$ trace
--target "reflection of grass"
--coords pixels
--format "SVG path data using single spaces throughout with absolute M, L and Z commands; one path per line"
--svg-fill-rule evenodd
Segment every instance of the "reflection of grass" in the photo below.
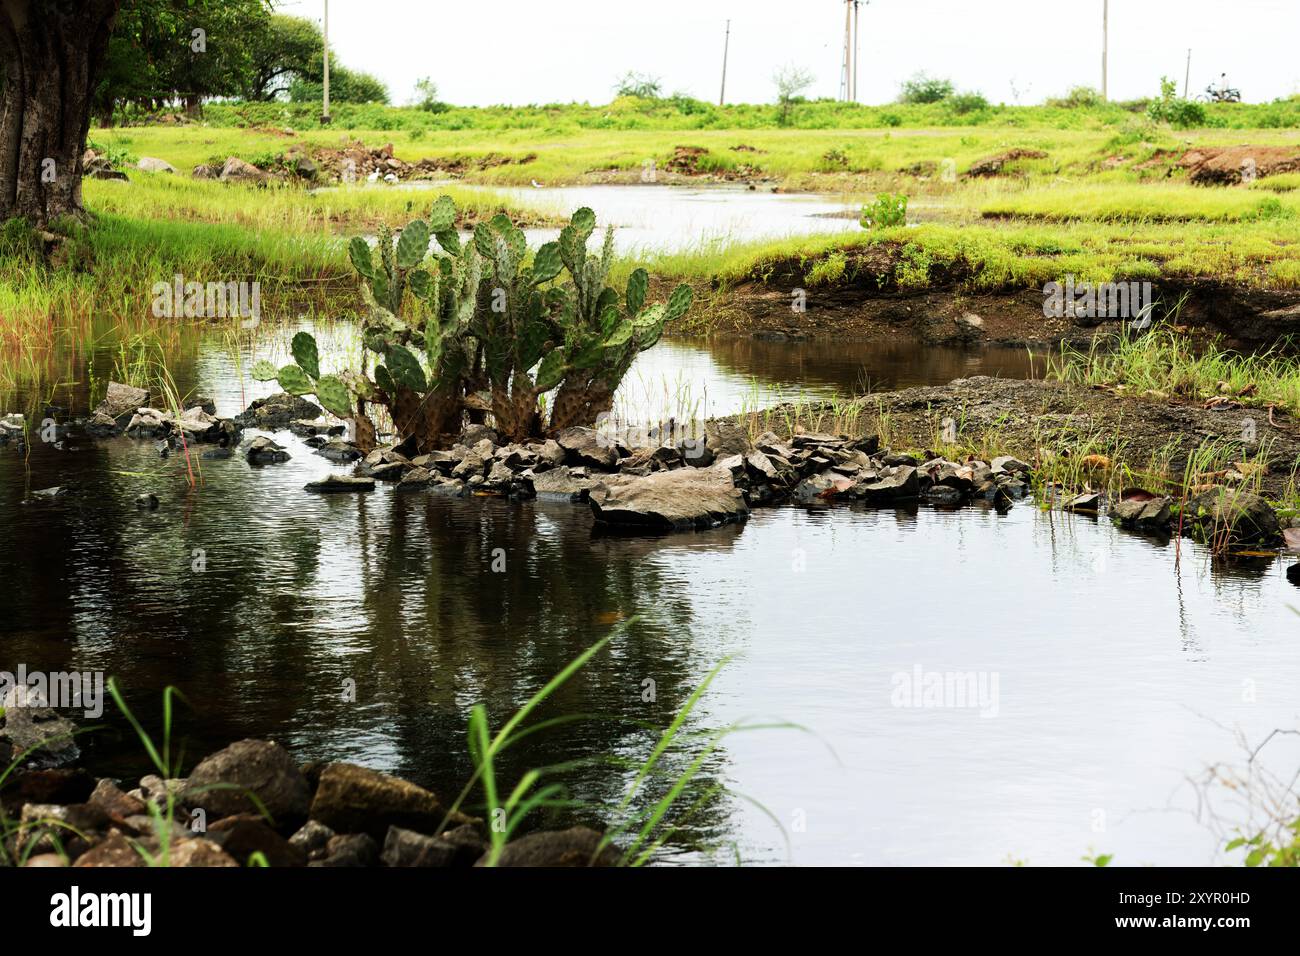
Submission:
M 711 670 L 660 735 L 646 759 L 628 767 L 634 775 L 621 801 L 612 811 L 613 817 L 596 853 L 617 843 L 622 865 L 639 866 L 649 863 L 694 815 L 727 791 L 721 783 L 698 784 L 706 763 L 729 735 L 746 730 L 797 727 L 787 723 L 755 724 L 741 721 L 702 734 L 687 730 L 692 715 L 710 685 L 725 665 L 725 659 Z M 497 760 L 503 752 L 534 733 L 593 718 L 578 714 L 568 714 L 525 726 L 527 718 L 636 618 L 632 618 L 582 653 L 524 703 L 494 735 L 484 705 L 475 704 L 469 718 L 469 749 L 476 771 L 448 810 L 444 826 L 462 806 L 476 787 L 481 788 L 489 832 L 489 865 L 495 865 L 510 838 L 531 813 L 545 809 L 574 809 L 585 804 L 569 798 L 563 785 L 546 777 L 590 760 L 526 771 L 510 790 L 498 776 Z M 674 754 L 685 755 L 685 769 L 671 769 L 667 758 Z M 638 798 L 653 790 L 648 805 L 637 808 Z M 598 762 L 626 763 L 613 757 L 597 757 Z M 780 827 L 780 823 L 761 805 L 755 804 Z M 680 811 L 677 807 L 689 799 L 690 804 Z

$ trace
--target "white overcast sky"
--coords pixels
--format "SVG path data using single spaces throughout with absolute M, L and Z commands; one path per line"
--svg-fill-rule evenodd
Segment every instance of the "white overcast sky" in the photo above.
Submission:
M 807 96 L 837 95 L 844 24 L 843 0 L 427 0 L 331 0 L 330 44 L 345 65 L 374 73 L 387 83 L 395 103 L 409 102 L 418 78 L 430 75 L 446 102 L 470 105 L 610 100 L 615 79 L 629 70 L 660 76 L 665 94 L 680 91 L 714 102 L 718 98 L 725 22 L 732 20 L 726 100 L 769 103 L 775 95 L 771 75 L 783 63 L 808 68 L 817 77 Z M 982 91 L 992 102 L 1033 103 L 1077 85 L 1100 86 L 1102 0 L 873 0 L 860 6 L 860 101 L 879 104 L 895 98 L 901 80 L 920 70 L 951 77 L 959 88 Z M 1121 99 L 1154 94 L 1162 73 L 1176 78 L 1181 92 L 1187 49 L 1192 48 L 1191 87 L 1194 93 L 1223 73 L 1252 103 L 1300 92 L 1300 0 L 1110 0 L 1110 96 Z M 320 20 L 324 0 L 289 0 L 278 5 L 283 12 Z

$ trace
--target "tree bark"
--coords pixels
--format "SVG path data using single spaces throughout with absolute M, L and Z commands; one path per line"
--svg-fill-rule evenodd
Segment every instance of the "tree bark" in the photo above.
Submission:
M 4 72 L 4 85 L 0 100 L 0 220 L 21 215 L 40 227 L 62 215 L 83 216 L 81 188 L 82 157 L 89 128 L 94 89 L 105 58 L 110 33 L 122 0 L 0 0 L 0 63 Z

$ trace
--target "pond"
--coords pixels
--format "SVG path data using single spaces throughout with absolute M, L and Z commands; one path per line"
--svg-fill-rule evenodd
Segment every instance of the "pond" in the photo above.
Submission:
M 484 701 L 496 725 L 575 656 L 620 623 L 625 630 L 542 711 L 592 716 L 522 743 L 506 760 L 506 773 L 592 756 L 644 757 L 646 742 L 632 722 L 666 725 L 715 664 L 730 656 L 694 722 L 702 730 L 744 719 L 801 725 L 731 734 L 706 765 L 710 777 L 728 786 L 693 817 L 669 859 L 705 856 L 794 864 L 1073 864 L 1092 847 L 1128 864 L 1208 863 L 1219 841 L 1191 812 L 1197 794 L 1187 781 L 1215 761 L 1244 762 L 1235 730 L 1255 744 L 1273 727 L 1295 727 L 1300 596 L 1274 557 L 1215 563 L 1196 545 L 1157 542 L 1020 502 L 1003 515 L 974 505 L 958 511 L 835 507 L 760 509 L 746 525 L 664 538 L 601 538 L 585 505 L 401 493 L 312 497 L 301 486 L 334 468 L 288 433 L 277 433 L 293 460 L 258 469 L 239 458 L 202 462 L 202 487 L 189 491 L 179 455 L 160 460 L 152 443 L 118 439 L 64 450 L 36 442 L 28 458 L 0 449 L 4 667 L 101 670 L 119 678 L 136 710 L 155 715 L 166 684 L 185 693 L 177 723 L 190 761 L 239 737 L 275 738 L 302 759 L 347 759 L 403 774 L 445 796 L 456 792 L 471 772 L 463 741 L 469 706 Z M 848 394 L 865 379 L 899 385 L 937 383 L 968 373 L 1027 375 L 1024 352 L 964 352 L 903 345 L 670 341 L 642 356 L 625 402 L 650 414 L 676 414 L 682 389 L 710 415 L 744 408 L 754 397 Z M 239 377 L 236 354 L 207 339 L 173 365 L 181 388 L 212 396 L 225 416 L 271 388 Z M 127 777 L 147 771 L 139 744 L 116 728 L 82 738 L 89 766 Z M 594 805 L 618 800 L 628 771 L 600 762 L 565 775 L 574 794 Z M 81 386 L 52 394 L 70 413 L 83 413 L 89 398 Z M 1300 761 L 1284 740 L 1270 754 L 1288 774 Z M 25 501 L 28 489 L 70 486 L 57 500 Z M 134 496 L 150 490 L 162 500 L 157 512 L 136 510 Z M 100 382 L 112 372 L 109 355 L 95 355 L 91 367 Z

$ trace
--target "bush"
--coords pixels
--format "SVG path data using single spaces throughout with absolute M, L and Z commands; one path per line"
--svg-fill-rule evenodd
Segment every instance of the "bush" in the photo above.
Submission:
M 1166 122 L 1177 128 L 1184 128 L 1206 125 L 1207 117 L 1205 107 L 1200 103 L 1176 96 L 1176 82 L 1166 77 L 1161 77 L 1161 96 L 1149 104 L 1147 108 L 1148 117 L 1155 122 Z
M 1045 104 L 1051 107 L 1073 109 L 1082 109 L 1091 108 L 1101 105 L 1103 101 L 1100 92 L 1091 86 L 1074 86 L 1063 98 L 1049 98 Z
M 863 206 L 860 219 L 860 223 L 864 229 L 888 228 L 905 225 L 906 221 L 907 197 L 903 194 L 891 194 L 883 193 L 877 195 L 873 204 Z
M 950 96 L 946 101 L 957 115 L 963 115 L 984 110 L 990 106 L 984 96 L 977 92 L 965 92 Z
M 936 103 L 953 96 L 955 89 L 953 83 L 947 79 L 930 76 L 923 72 L 919 72 L 902 84 L 898 102 L 905 104 L 921 104 Z

